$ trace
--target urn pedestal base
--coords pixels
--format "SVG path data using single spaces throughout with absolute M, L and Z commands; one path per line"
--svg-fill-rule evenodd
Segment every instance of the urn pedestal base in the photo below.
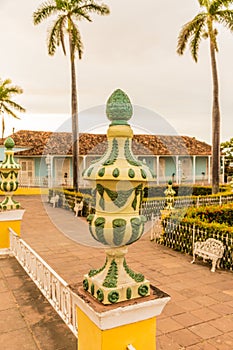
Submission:
M 4 210 L 12 210 L 19 209 L 20 207 L 20 203 L 18 202 L 12 198 L 13 194 L 13 191 L 12 193 L 6 192 L 5 191 L 5 196 L 6 196 L 2 202 L 0 202 L 0 208 Z
M 103 267 L 98 270 L 92 270 L 84 276 L 83 284 L 84 290 L 90 293 L 95 298 L 104 305 L 113 304 L 124 301 L 147 296 L 150 294 L 150 283 L 141 273 L 137 273 L 130 269 L 127 264 L 125 259 L 125 255 L 127 252 L 127 247 L 122 247 L 118 248 L 113 248 L 106 250 L 106 261 Z
M 25 210 L 6 210 L 8 211 L 4 211 L 0 212 L 0 254 L 5 254 L 11 250 L 9 250 L 10 246 L 9 229 L 9 228 L 14 229 L 12 230 L 20 236 L 21 227 L 21 223 Z
M 170 298 L 167 294 L 155 287 L 150 286 L 150 295 L 146 297 L 111 305 L 102 305 L 88 293 L 84 291 L 81 284 L 70 286 L 76 296 L 75 301 L 77 308 L 78 332 L 78 350 L 117 350 L 121 349 L 128 350 L 132 349 L 141 350 L 156 350 L 156 317 L 160 315 Z

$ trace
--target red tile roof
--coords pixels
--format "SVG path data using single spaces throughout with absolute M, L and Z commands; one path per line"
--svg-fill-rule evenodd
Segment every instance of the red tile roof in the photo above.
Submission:
M 133 152 L 137 155 L 211 155 L 211 146 L 203 142 L 197 140 L 193 137 L 181 136 L 147 135 L 134 135 L 133 142 Z M 14 140 L 17 147 L 26 147 L 30 149 L 16 153 L 19 155 L 30 156 L 37 156 L 50 154 L 55 155 L 72 155 L 72 134 L 67 132 L 54 132 L 40 131 L 22 130 L 10 135 Z M 85 155 L 89 154 L 96 155 L 101 155 L 106 150 L 107 144 L 107 139 L 106 135 L 98 134 L 81 133 L 79 143 L 80 155 Z

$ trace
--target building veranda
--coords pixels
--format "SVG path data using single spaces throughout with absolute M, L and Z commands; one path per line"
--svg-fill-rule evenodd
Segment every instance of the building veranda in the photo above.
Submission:
M 155 174 L 154 183 L 158 185 L 166 183 L 171 180 L 175 183 L 200 184 L 204 185 L 211 183 L 211 146 L 204 142 L 200 141 L 193 137 L 173 135 L 172 136 L 162 135 L 134 135 L 133 142 L 133 151 L 139 161 L 145 162 Z M 38 186 L 43 187 L 68 186 L 72 184 L 72 137 L 71 133 L 65 132 L 54 132 L 22 130 L 11 135 L 15 141 L 15 157 L 21 166 L 21 171 L 19 177 L 19 186 Z M 82 171 L 89 166 L 91 162 L 103 155 L 107 147 L 107 142 L 106 135 L 100 134 L 81 133 L 79 139 L 79 153 L 80 185 L 85 187 L 85 182 L 82 178 Z

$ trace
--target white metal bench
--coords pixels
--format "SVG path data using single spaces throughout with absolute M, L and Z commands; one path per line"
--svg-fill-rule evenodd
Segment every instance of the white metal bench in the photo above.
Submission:
M 199 241 L 194 243 L 193 255 L 193 259 L 191 263 L 195 263 L 195 257 L 196 255 L 203 258 L 203 262 L 207 259 L 212 260 L 212 265 L 211 272 L 215 272 L 216 267 L 219 268 L 220 260 L 222 258 L 224 251 L 224 247 L 222 242 L 212 238 L 208 238 L 207 240 L 203 242 Z
M 76 202 L 74 207 L 75 217 L 77 217 L 80 211 L 80 213 L 81 217 L 82 215 L 83 205 L 83 201 L 79 202 Z
M 56 196 L 51 197 L 50 202 L 53 206 L 54 209 L 57 205 L 59 200 L 59 195 L 54 195 Z

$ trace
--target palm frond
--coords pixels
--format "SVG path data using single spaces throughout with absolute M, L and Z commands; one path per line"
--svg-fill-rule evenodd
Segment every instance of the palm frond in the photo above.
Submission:
M 3 102 L 5 102 L 6 105 L 6 103 L 13 108 L 18 111 L 24 113 L 22 112 L 26 112 L 26 109 L 22 107 L 22 106 L 15 102 L 11 100 L 7 100 Z
M 90 1 L 90 3 L 84 5 L 76 8 L 76 11 L 84 11 L 84 13 L 91 12 L 95 13 L 99 15 L 108 15 L 110 12 L 109 7 L 107 5 L 103 4 L 100 5 L 94 2 Z M 74 11 L 75 13 L 75 8 Z
M 198 0 L 199 3 L 201 7 L 205 7 L 207 9 L 209 5 L 209 1 L 207 0 Z
M 68 6 L 67 0 L 55 0 L 57 9 L 60 10 L 67 9 L 67 4 Z
M 63 16 L 63 20 L 60 21 L 59 33 L 60 39 L 61 42 L 64 55 L 66 55 L 65 41 L 64 38 L 64 29 L 66 25 L 67 19 L 67 17 L 65 16 Z
M 57 27 L 54 25 L 52 25 L 50 29 L 48 31 L 48 38 L 47 42 L 48 50 L 49 55 L 53 56 L 55 54 L 57 47 L 58 45 L 59 47 L 59 39 Z
M 178 38 L 177 49 L 177 53 L 181 56 L 184 52 L 186 48 L 187 44 L 192 36 L 196 34 L 194 33 L 199 30 L 200 27 L 203 31 L 205 25 L 206 19 L 206 13 L 199 13 L 194 19 L 186 23 L 182 28 L 179 34 Z
M 12 95 L 17 94 L 21 94 L 23 93 L 23 89 L 18 86 L 11 86 L 8 88 L 6 88 L 7 93 L 11 94 Z
M 23 91 L 19 86 L 13 85 L 10 79 L 1 80 L 0 78 L 0 112 L 2 115 L 2 138 L 5 130 L 5 126 L 4 113 L 8 114 L 13 117 L 17 119 L 20 119 L 20 117 L 16 115 L 17 114 L 13 111 L 16 110 L 20 112 L 25 112 L 26 110 L 22 106 L 15 102 L 11 99 L 12 95 L 19 94 L 21 94 Z
M 1 85 L 3 86 L 10 85 L 12 83 L 11 79 L 8 78 L 3 81 L 0 81 Z
M 66 54 L 65 46 L 64 41 L 63 39 L 64 35 L 63 31 L 65 30 L 66 16 L 64 15 L 60 16 L 58 18 L 52 25 L 48 32 L 48 51 L 49 55 L 54 55 L 58 46 L 59 46 L 62 41 L 62 46 L 64 54 Z
M 108 6 L 104 4 L 99 4 L 93 0 L 49 0 L 43 3 L 33 14 L 34 24 L 38 24 L 51 15 L 58 14 L 60 13 L 60 15 L 56 21 L 52 25 L 49 29 L 47 42 L 49 55 L 54 55 L 58 46 L 61 44 L 64 54 L 66 54 L 64 35 L 65 37 L 65 28 L 67 21 L 70 21 L 71 25 L 68 29 L 71 35 L 71 50 L 74 51 L 72 54 L 76 51 L 78 52 L 79 58 L 81 58 L 83 53 L 83 45 L 79 31 L 76 23 L 82 19 L 86 19 L 87 21 L 91 21 L 90 13 L 92 12 L 101 15 L 106 15 L 110 13 Z
M 7 113 L 7 114 L 12 116 L 12 117 L 16 119 L 20 119 L 21 118 L 17 116 L 13 111 L 13 110 L 10 109 L 6 104 L 2 104 L 2 111 Z
M 218 11 L 216 14 L 218 22 L 222 24 L 231 31 L 233 32 L 233 10 L 225 10 L 221 11 Z
M 18 87 L 20 86 L 9 85 L 11 84 L 11 80 L 10 79 L 6 79 L 5 82 L 4 80 L 0 86 L 0 101 L 8 100 L 12 95 L 18 94 L 22 94 L 23 92 L 22 88 Z
M 87 13 L 83 10 L 82 10 L 78 9 L 80 10 L 74 12 L 72 15 L 72 17 L 76 19 L 76 21 L 81 21 L 79 20 L 85 19 L 90 22 L 92 22 L 92 20 L 89 14 Z
M 81 39 L 81 35 L 78 28 L 72 20 L 71 18 L 70 20 L 71 26 L 70 33 L 71 31 L 72 45 L 73 53 L 77 51 L 78 53 L 79 59 L 83 58 L 82 57 L 83 51 L 83 44 Z
M 227 9 L 228 7 L 230 7 L 228 6 L 233 4 L 233 1 L 231 0 L 213 0 L 211 4 L 210 5 L 209 10 L 210 14 L 214 15 L 216 12 L 217 11 L 224 7 Z
M 202 34 L 203 32 L 203 27 L 205 26 L 205 22 L 203 21 L 202 21 L 196 29 L 190 41 L 190 46 L 191 54 L 195 62 L 199 61 L 198 60 L 198 53 L 201 40 L 203 36 Z
M 77 2 L 79 7 L 81 4 L 86 2 L 88 0 L 70 0 L 70 2 L 72 6 L 72 8 L 75 8 L 77 6 Z
M 42 3 L 36 11 L 34 11 L 33 16 L 33 22 L 35 25 L 39 24 L 44 20 L 46 19 L 51 15 L 55 14 L 59 11 L 55 3 L 54 5 L 54 1 L 50 1 Z
M 8 99 L 9 94 L 7 89 L 2 86 L 0 86 L 0 101 L 4 101 L 7 97 Z

